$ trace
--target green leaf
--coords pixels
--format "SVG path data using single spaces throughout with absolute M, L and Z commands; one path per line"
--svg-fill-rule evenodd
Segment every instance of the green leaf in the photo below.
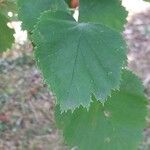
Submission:
M 82 22 L 89 22 L 100 23 L 105 25 L 109 27 L 118 31 L 122 31 L 123 29 L 123 27 L 126 21 L 127 13 L 124 8 L 125 7 L 121 6 L 121 0 L 86 0 L 80 0 L 80 12 L 79 21 Z
M 0 13 L 0 52 L 6 51 L 8 48 L 11 48 L 12 44 L 14 41 L 14 36 L 13 38 L 14 30 L 11 29 L 7 26 L 8 20 L 9 22 L 8 18 Z
M 28 31 L 32 31 L 34 29 L 34 25 L 38 22 L 38 18 L 39 18 L 41 13 L 48 10 L 59 10 L 68 11 L 68 7 L 66 3 L 65 4 L 64 0 L 35 0 L 37 1 L 33 0 L 18 0 L 18 6 L 19 8 L 18 13 L 18 17 L 23 23 L 22 25 L 23 29 L 27 29 Z
M 61 106 L 62 110 L 74 109 L 82 104 L 85 107 L 89 107 L 91 100 L 91 95 L 93 92 L 97 99 L 100 99 L 101 102 L 104 102 L 108 95 L 110 95 L 112 89 L 117 89 L 119 86 L 121 75 L 121 69 L 124 61 L 126 57 L 125 52 L 125 46 L 124 42 L 120 33 L 116 32 L 105 26 L 99 24 L 89 23 L 78 23 L 68 14 L 64 12 L 53 12 L 49 11 L 49 12 L 43 14 L 33 34 L 33 41 L 37 47 L 35 53 L 36 60 L 39 67 L 42 71 L 44 78 L 51 89 L 57 96 L 57 101 Z
M 69 7 L 70 5 L 71 0 L 65 0 L 65 1 L 68 5 Z
M 0 10 L 2 14 L 9 18 L 8 16 L 8 12 L 16 13 L 17 10 L 16 5 L 16 0 L 2 0 L 4 1 L 0 2 Z
M 142 139 L 142 133 L 145 126 L 145 119 L 147 111 L 146 106 L 147 102 L 142 92 L 141 84 L 137 78 L 134 75 L 127 71 L 124 71 L 122 84 L 121 85 L 121 90 L 113 92 L 112 97 L 110 97 L 104 106 L 100 103 L 99 103 L 94 97 L 88 112 L 85 108 L 81 107 L 77 109 L 73 112 L 69 111 L 66 113 L 61 114 L 58 106 L 56 109 L 56 121 L 59 128 L 63 130 L 65 141 L 70 147 L 76 146 L 78 150 L 137 150 L 140 143 Z M 128 86 L 123 87 L 127 84 Z

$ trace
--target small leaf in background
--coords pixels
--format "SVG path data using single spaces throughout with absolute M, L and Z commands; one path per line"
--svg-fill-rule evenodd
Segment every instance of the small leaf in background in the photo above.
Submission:
M 81 105 L 88 108 L 90 104 L 91 100 L 91 96 L 92 92 L 102 103 L 111 94 L 111 90 L 119 87 L 121 76 L 121 70 L 124 62 L 126 58 L 126 47 L 121 35 L 117 32 L 105 26 L 100 24 L 86 23 L 78 23 L 73 19 L 71 15 L 61 11 L 53 12 L 50 11 L 43 14 L 36 28 L 33 33 L 33 41 L 37 47 L 35 51 L 35 56 L 39 67 L 42 71 L 46 83 L 50 86 L 52 91 L 56 94 L 58 104 L 60 104 L 62 110 L 74 109 Z
M 59 128 L 63 130 L 63 134 L 66 142 L 70 147 L 77 147 L 77 150 L 137 150 L 140 143 L 142 139 L 142 135 L 145 124 L 145 119 L 147 112 L 147 107 L 146 109 L 147 102 L 142 92 L 143 92 L 141 84 L 135 75 L 134 75 L 128 71 L 124 71 L 123 76 L 123 80 L 121 86 L 121 90 L 113 92 L 112 97 L 110 97 L 104 106 L 94 98 L 88 112 L 85 108 L 81 107 L 75 110 L 73 113 L 70 111 L 61 114 L 59 107 L 56 108 L 56 121 Z
M 127 12 L 123 6 L 121 6 L 121 0 L 86 0 L 80 0 L 80 8 L 79 6 L 80 13 L 79 18 L 79 22 L 89 22 L 100 23 L 105 25 L 109 27 L 118 31 L 123 31 L 124 24 L 126 23 Z
M 7 24 L 9 21 L 7 17 L 2 14 L 1 13 L 0 11 L 0 52 L 4 52 L 5 51 L 9 48 L 11 48 L 12 44 L 14 41 L 14 36 L 13 38 L 14 30 L 9 28 L 7 25 Z
M 34 25 L 38 22 L 38 18 L 41 16 L 39 15 L 45 11 L 50 10 L 59 10 L 68 11 L 68 9 L 67 5 L 64 0 L 35 0 L 37 1 L 33 0 L 27 0 L 29 1 L 22 0 L 18 0 L 18 18 L 23 22 L 22 26 L 24 30 L 25 29 L 29 31 L 32 31 L 34 29 Z

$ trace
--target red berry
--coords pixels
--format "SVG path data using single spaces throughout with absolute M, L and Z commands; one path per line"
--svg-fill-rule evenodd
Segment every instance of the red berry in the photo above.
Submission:
M 71 0 L 71 8 L 75 8 L 79 6 L 79 0 Z

